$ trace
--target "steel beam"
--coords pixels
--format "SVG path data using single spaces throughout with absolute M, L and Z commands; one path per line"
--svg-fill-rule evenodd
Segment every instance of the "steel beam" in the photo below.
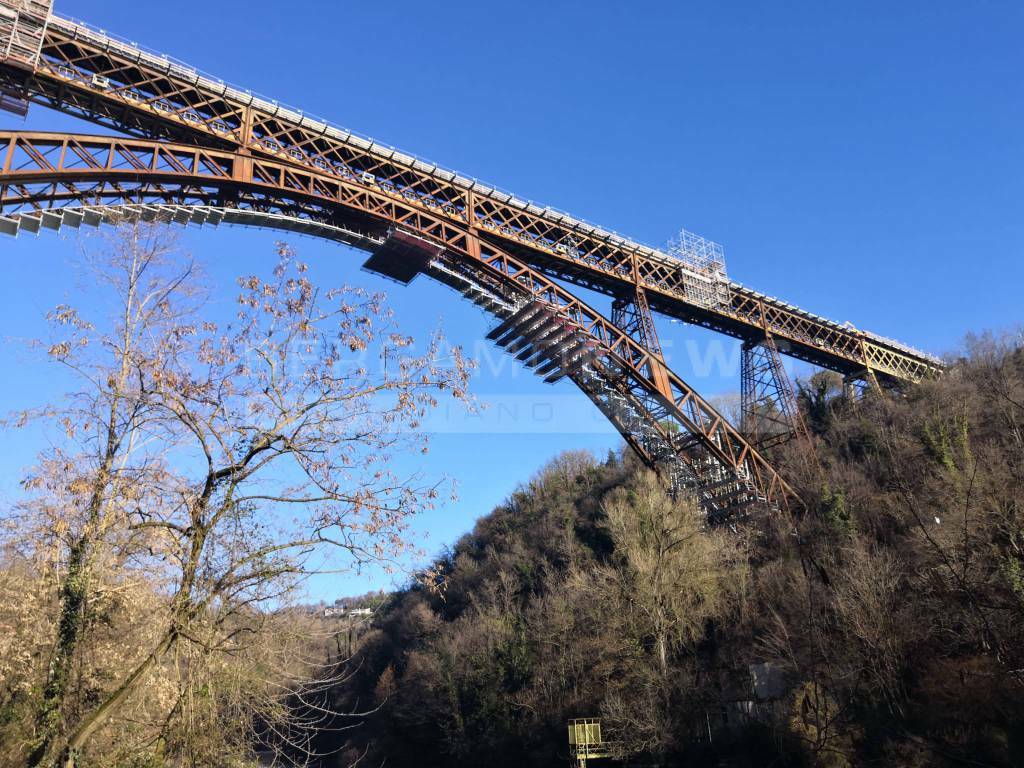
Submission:
M 760 339 L 764 330 L 789 343 L 787 353 L 846 374 L 869 367 L 885 380 L 918 380 L 941 372 L 939 361 L 889 341 L 828 320 L 734 283 L 721 286 L 727 298 L 723 306 L 708 306 L 692 300 L 687 289 L 693 278 L 683 264 L 664 254 L 418 160 L 236 89 L 55 15 L 47 28 L 38 62 L 30 74 L 16 68 L 0 66 L 0 86 L 21 89 L 33 100 L 131 134 L 237 152 L 348 181 L 398 200 L 474 232 L 539 271 L 618 296 L 643 289 L 652 309 L 748 341 Z

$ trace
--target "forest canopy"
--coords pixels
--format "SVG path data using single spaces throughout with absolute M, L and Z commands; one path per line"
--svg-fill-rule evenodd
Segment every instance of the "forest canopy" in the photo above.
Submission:
M 439 559 L 440 589 L 415 585 L 394 595 L 363 636 L 352 663 L 359 669 L 336 693 L 341 708 L 372 700 L 381 709 L 340 741 L 324 735 L 340 766 L 363 754 L 372 765 L 565 765 L 569 757 L 565 726 L 570 717 L 600 716 L 619 762 L 632 765 L 949 766 L 1011 766 L 1024 764 L 1024 354 L 1018 336 L 968 338 L 964 355 L 941 378 L 886 395 L 851 399 L 836 376 L 821 373 L 801 385 L 800 400 L 815 446 L 790 445 L 775 457 L 806 504 L 794 518 L 768 517 L 734 528 L 706 529 L 688 501 L 671 502 L 655 477 L 626 454 L 599 461 L 586 454 L 561 455 L 479 523 Z

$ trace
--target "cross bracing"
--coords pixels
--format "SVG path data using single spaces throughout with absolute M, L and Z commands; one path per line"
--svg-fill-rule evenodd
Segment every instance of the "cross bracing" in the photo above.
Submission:
M 587 393 L 649 465 L 667 466 L 677 485 L 693 488 L 711 514 L 721 515 L 760 503 L 782 507 L 789 492 L 773 468 L 740 433 L 667 367 L 658 346 L 652 313 L 669 315 L 755 344 L 771 337 L 785 353 L 855 378 L 869 375 L 886 386 L 937 375 L 942 367 L 936 359 L 898 343 L 821 317 L 728 280 L 718 252 L 705 241 L 694 239 L 685 258 L 678 258 L 507 193 L 227 85 L 179 63 L 53 14 L 46 16 L 38 56 L 31 62 L 8 60 L 0 63 L 0 88 L 8 101 L 46 105 L 117 130 L 122 137 L 0 132 L 4 163 L 0 179 L 0 230 L 41 228 L 101 209 L 165 215 L 243 224 L 280 225 L 373 250 L 368 266 L 405 282 L 420 271 L 445 281 L 460 273 L 503 323 L 525 307 L 547 314 L 506 342 L 517 357 L 546 376 L 568 377 Z M 566 282 L 610 295 L 621 310 L 611 321 L 569 293 Z M 40 1 L 0 0 L 1 4 L 39 25 Z

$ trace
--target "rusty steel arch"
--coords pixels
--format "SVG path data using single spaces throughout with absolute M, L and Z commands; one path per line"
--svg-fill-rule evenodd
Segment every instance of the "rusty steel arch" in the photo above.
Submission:
M 669 370 L 662 356 L 649 350 L 552 279 L 441 218 L 429 216 L 398 199 L 339 179 L 296 171 L 286 165 L 229 152 L 149 140 L 39 133 L 0 132 L 3 172 L 0 176 L 0 212 L 9 228 L 56 228 L 89 212 L 100 221 L 121 212 L 141 215 L 148 211 L 203 208 L 248 212 L 254 225 L 264 216 L 294 222 L 294 228 L 319 226 L 349 233 L 347 243 L 381 254 L 397 244 L 406 248 L 405 263 L 419 260 L 418 270 L 472 294 L 500 320 L 493 338 L 539 368 L 550 381 L 567 375 L 600 409 L 647 464 L 668 469 L 676 485 L 693 489 L 712 518 L 732 517 L 759 503 L 785 509 L 791 491 L 769 462 L 689 385 Z
M 743 514 L 756 504 L 784 509 L 792 492 L 765 457 L 664 363 L 651 311 L 730 335 L 752 350 L 759 345 L 839 372 L 848 378 L 892 386 L 939 374 L 939 361 L 894 341 L 822 318 L 579 220 L 539 206 L 225 84 L 166 57 L 150 53 L 52 13 L 50 0 L 0 0 L 8 10 L 0 24 L 0 107 L 23 114 L 35 102 L 111 128 L 127 136 L 93 136 L 23 132 L 0 132 L 0 232 L 99 222 L 126 215 L 178 221 L 221 221 L 302 231 L 372 251 L 367 266 L 404 282 L 421 271 L 453 286 L 491 312 L 499 322 L 490 337 L 550 381 L 568 376 L 596 403 L 648 465 L 667 467 L 675 485 L 690 487 L 715 518 Z M 613 297 L 611 320 L 578 299 L 561 284 L 567 281 Z M 789 387 L 765 388 L 792 397 Z

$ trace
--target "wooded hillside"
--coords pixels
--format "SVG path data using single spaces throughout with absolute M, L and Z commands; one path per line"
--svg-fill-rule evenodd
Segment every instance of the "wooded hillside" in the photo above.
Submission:
M 353 677 L 335 693 L 339 709 L 368 712 L 354 731 L 321 734 L 321 747 L 341 766 L 366 753 L 366 765 L 567 765 L 566 719 L 600 715 L 622 761 L 635 765 L 1001 766 L 1024 765 L 1024 353 L 1017 342 L 970 339 L 967 354 L 942 380 L 913 387 L 902 397 L 847 399 L 837 381 L 822 373 L 803 386 L 799 397 L 816 442 L 814 452 L 793 443 L 776 457 L 808 506 L 797 519 L 773 518 L 707 532 L 691 505 L 669 502 L 654 477 L 623 456 L 562 455 L 487 516 L 436 563 L 442 577 L 436 591 L 418 584 L 395 595 L 378 614 L 352 661 Z

